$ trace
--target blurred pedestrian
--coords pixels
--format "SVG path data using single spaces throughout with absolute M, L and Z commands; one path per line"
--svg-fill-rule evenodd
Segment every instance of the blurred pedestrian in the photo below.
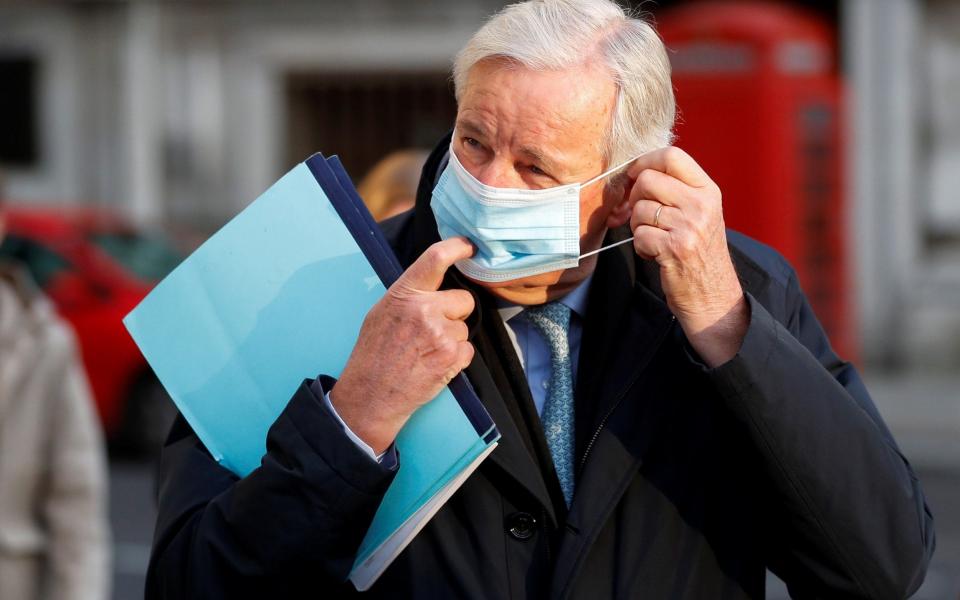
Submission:
M 30 280 L 25 270 L 14 263 L 0 263 L 0 600 L 103 600 L 109 595 L 109 535 L 106 514 L 106 469 L 103 439 L 95 416 L 89 386 L 80 362 L 73 334 Z M 0 242 L 4 233 L 4 210 L 0 199 Z
M 402 149 L 394 152 L 381 159 L 367 174 L 358 186 L 358 191 L 376 221 L 381 221 L 413 208 L 422 169 L 429 153 L 424 149 Z

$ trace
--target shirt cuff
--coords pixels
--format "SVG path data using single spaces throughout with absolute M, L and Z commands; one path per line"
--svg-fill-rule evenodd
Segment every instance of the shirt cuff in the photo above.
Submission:
M 386 468 L 390 469 L 394 469 L 398 462 L 395 444 L 391 444 L 389 448 L 378 456 L 371 447 L 355 434 L 343 420 L 337 412 L 330 399 L 330 393 L 334 380 L 331 378 L 317 378 L 312 384 L 314 393 L 318 396 L 322 396 L 327 409 L 335 418 L 340 425 L 347 436 L 353 443 L 373 460 L 379 463 Z M 327 379 L 329 383 L 325 386 L 320 379 Z

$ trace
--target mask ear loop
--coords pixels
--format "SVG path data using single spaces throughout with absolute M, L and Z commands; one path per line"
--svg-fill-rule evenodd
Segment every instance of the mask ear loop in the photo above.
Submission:
M 640 157 L 636 156 L 612 168 L 584 183 L 581 187 L 585 187 L 594 183 L 597 181 L 602 179 L 619 170 Z M 577 260 L 581 260 L 585 258 L 609 249 L 628 243 L 633 242 L 633 237 L 616 242 L 579 256 Z
M 624 240 L 619 241 L 590 252 L 583 254 L 578 257 L 578 260 L 581 260 L 592 255 L 597 254 L 608 249 L 628 243 L 633 242 L 635 238 L 631 237 Z
M 589 180 L 581 185 L 581 187 L 586 187 L 604 178 L 626 166 L 641 156 L 639 155 L 627 160 L 612 168 Z

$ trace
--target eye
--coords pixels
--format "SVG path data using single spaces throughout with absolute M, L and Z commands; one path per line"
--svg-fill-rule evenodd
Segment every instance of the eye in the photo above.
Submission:
M 478 149 L 482 148 L 482 144 L 474 138 L 468 137 L 463 138 L 464 144 L 469 147 L 474 149 Z
M 548 174 L 539 167 L 535 165 L 531 165 L 530 164 L 529 169 L 533 174 L 538 175 L 546 175 Z

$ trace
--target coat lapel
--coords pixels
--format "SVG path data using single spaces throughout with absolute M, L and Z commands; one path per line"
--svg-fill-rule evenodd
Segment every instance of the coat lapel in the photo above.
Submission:
M 516 477 L 517 471 L 526 473 L 518 481 L 543 503 L 555 525 L 566 511 L 560 486 L 529 387 L 527 379 L 492 297 L 480 289 L 476 293 L 481 299 L 477 313 L 482 315 L 484 325 L 472 340 L 483 358 L 497 388 L 500 401 L 492 410 L 505 412 L 519 442 L 515 446 L 524 452 L 516 452 L 512 457 L 505 454 L 503 462 L 494 461 Z M 538 476 L 534 479 L 529 479 L 534 471 Z M 526 464 L 518 468 L 521 462 Z
M 643 457 L 658 435 L 665 411 L 669 409 L 669 392 L 663 385 L 665 375 L 648 368 L 677 326 L 662 296 L 659 285 L 659 272 L 656 264 L 636 259 L 628 247 L 628 255 L 598 266 L 596 286 L 592 291 L 584 342 L 580 365 L 584 377 L 578 385 L 578 430 L 578 453 L 577 490 L 589 490 L 589 494 L 576 492 L 567 520 L 554 574 L 553 589 L 561 593 L 574 577 L 581 557 L 586 553 L 643 462 Z M 635 282 L 625 277 L 629 263 L 634 265 Z M 642 394 L 630 393 L 639 386 L 646 391 Z
M 576 402 L 576 445 L 578 462 L 582 457 L 594 428 L 608 407 L 604 405 L 604 400 L 613 401 L 599 393 L 601 384 L 614 385 L 627 375 L 607 368 L 617 349 L 610 343 L 624 339 L 623 323 L 631 300 L 636 279 L 636 267 L 631 247 L 621 246 L 612 251 L 600 254 L 588 298 L 586 317 L 584 321 L 575 394 Z M 629 230 L 624 229 L 609 232 L 604 244 L 616 242 L 630 235 Z
M 557 521 L 556 513 L 541 472 L 525 442 L 516 422 L 503 397 L 499 392 L 488 367 L 482 356 L 478 354 L 471 365 L 467 370 L 467 374 L 485 407 L 496 424 L 501 435 L 498 446 L 486 461 L 500 469 L 512 479 L 514 484 L 524 489 L 542 505 L 556 527 Z
M 678 372 L 671 366 L 685 359 L 685 337 L 668 308 L 660 285 L 659 268 L 655 263 L 636 259 L 636 277 L 629 304 L 616 320 L 613 311 L 587 324 L 599 327 L 599 339 L 589 346 L 597 354 L 580 363 L 592 373 L 583 381 L 585 398 L 601 407 L 581 457 L 576 488 L 590 490 L 588 494 L 575 494 L 558 555 L 552 585 L 557 596 L 566 597 L 578 571 L 580 563 L 644 462 L 645 456 L 659 436 L 682 416 L 676 414 L 671 374 Z M 761 293 L 770 280 L 756 264 L 731 245 L 731 257 L 744 290 L 753 294 Z M 619 289 L 611 278 L 601 288 L 592 292 L 601 307 L 617 306 L 615 297 L 601 295 Z

